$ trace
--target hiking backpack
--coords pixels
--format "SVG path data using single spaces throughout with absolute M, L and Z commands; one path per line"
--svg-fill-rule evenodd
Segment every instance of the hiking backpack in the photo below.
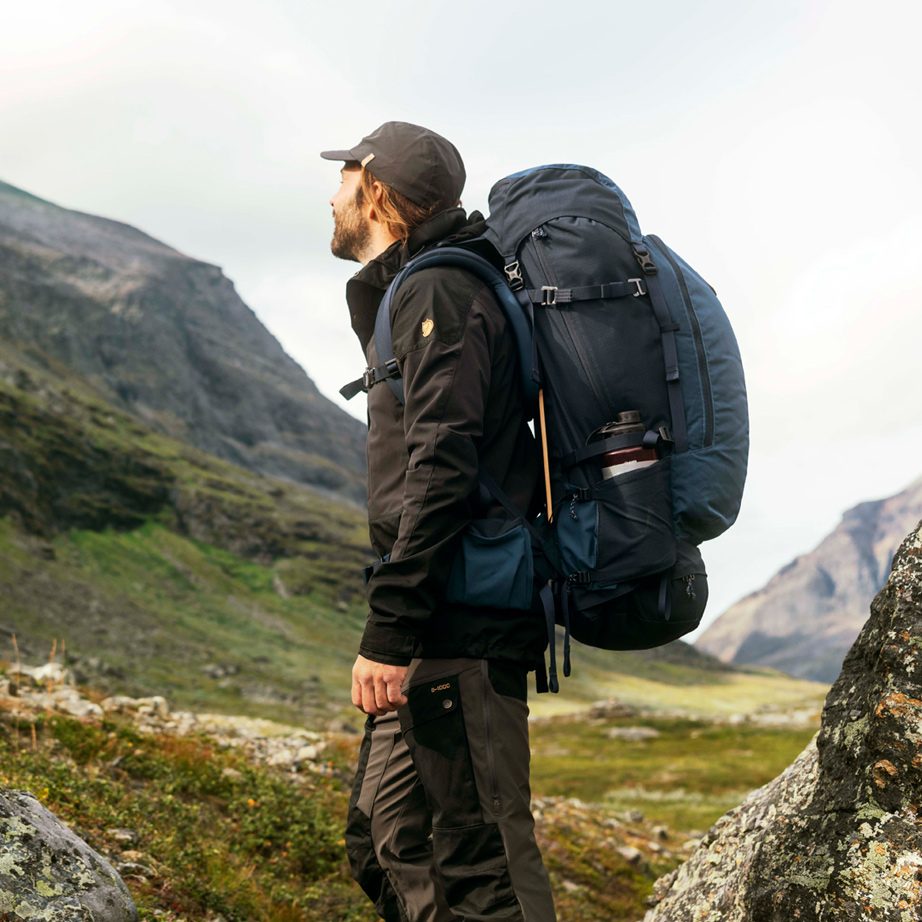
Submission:
M 511 513 L 507 546 L 490 536 L 496 559 L 486 560 L 476 520 L 463 536 L 456 571 L 488 574 L 492 593 L 506 568 L 522 577 L 510 548 L 530 546 L 537 555 L 541 598 L 549 627 L 551 689 L 557 691 L 554 623 L 564 625 L 564 675 L 569 674 L 569 637 L 605 649 L 640 649 L 664 644 L 696 628 L 703 613 L 708 587 L 696 545 L 720 534 L 736 520 L 741 500 L 748 458 L 748 413 L 742 363 L 730 323 L 711 286 L 656 236 L 643 236 L 626 195 L 608 177 L 586 166 L 558 164 L 529 169 L 500 180 L 490 192 L 486 235 L 460 246 L 437 246 L 410 260 L 392 282 L 379 307 L 375 331 L 379 368 L 366 370 L 366 387 L 386 380 L 401 404 L 404 394 L 391 339 L 390 310 L 395 292 L 409 275 L 434 265 L 455 265 L 479 276 L 492 288 L 516 339 L 523 390 L 542 446 L 547 492 L 546 514 L 537 522 L 527 522 L 484 471 L 480 483 Z M 645 460 L 618 464 L 622 456 Z

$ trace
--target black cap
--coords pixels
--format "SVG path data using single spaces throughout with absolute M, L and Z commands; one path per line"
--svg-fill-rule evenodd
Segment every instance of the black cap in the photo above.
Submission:
M 330 160 L 357 161 L 376 177 L 418 205 L 425 207 L 441 204 L 448 208 L 458 203 L 466 178 L 463 162 L 455 146 L 445 138 L 426 128 L 408 123 L 391 121 L 383 124 L 351 149 L 321 152 L 321 157 Z

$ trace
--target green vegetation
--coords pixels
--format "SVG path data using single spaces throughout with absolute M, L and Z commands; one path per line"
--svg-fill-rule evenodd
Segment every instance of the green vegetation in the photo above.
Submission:
M 707 718 L 722 718 L 766 708 L 784 709 L 814 706 L 819 711 L 829 686 L 814 681 L 794 679 L 770 668 L 715 668 L 715 664 L 704 657 L 684 663 L 659 659 L 657 651 L 615 652 L 597 650 L 573 644 L 573 676 L 561 681 L 563 691 L 559 696 L 545 695 L 532 699 L 531 708 L 538 717 L 579 713 L 590 703 L 611 698 L 639 708 L 681 712 L 686 715 Z
M 335 776 L 342 770 L 342 756 L 334 752 L 328 776 L 290 776 L 246 762 L 238 753 L 222 749 L 206 739 L 140 735 L 129 723 L 108 720 L 98 725 L 56 716 L 38 722 L 33 740 L 30 725 L 17 726 L 10 717 L 0 725 L 0 786 L 30 790 L 84 839 L 120 866 L 143 919 L 200 919 L 217 912 L 230 922 L 291 922 L 316 919 L 349 922 L 374 919 L 361 893 L 349 883 L 340 837 L 346 792 Z M 128 830 L 130 842 L 119 838 Z
M 660 861 L 633 865 L 614 847 L 618 840 L 606 824 L 608 817 L 605 810 L 582 809 L 556 812 L 539 824 L 538 835 L 544 861 L 550 876 L 558 918 L 562 922 L 631 922 L 642 917 L 645 909 L 644 901 L 657 877 L 673 868 L 676 861 Z
M 343 852 L 342 831 L 358 737 L 339 738 L 328 746 L 322 774 L 294 774 L 260 765 L 204 736 L 184 737 L 141 733 L 125 718 L 85 721 L 40 715 L 34 722 L 0 710 L 0 787 L 28 789 L 120 868 L 144 920 L 193 920 L 218 912 L 229 922 L 279 922 L 322 919 L 326 922 L 370 922 L 376 917 L 349 876 Z M 678 864 L 683 839 L 694 829 L 703 830 L 754 788 L 770 780 L 794 758 L 813 731 L 728 726 L 688 719 L 643 719 L 662 735 L 641 742 L 609 739 L 610 728 L 638 726 L 639 720 L 582 718 L 539 720 L 533 728 L 533 792 L 539 800 L 538 835 L 553 884 L 561 922 L 600 922 L 640 918 L 655 879 Z M 633 830 L 646 840 L 653 822 L 670 827 L 665 845 L 674 854 L 648 854 L 639 862 L 628 860 L 617 848 L 632 841 Z M 646 819 L 620 828 L 611 817 L 638 808 Z
M 620 811 L 640 809 L 648 820 L 678 830 L 706 829 L 724 813 L 742 801 L 748 793 L 776 776 L 793 761 L 814 734 L 816 728 L 768 728 L 748 724 L 732 725 L 685 718 L 644 718 L 601 719 L 565 718 L 537 722 L 532 728 L 534 790 L 550 795 L 576 797 Z M 617 728 L 634 728 L 650 727 L 660 735 L 638 740 L 613 738 L 609 732 Z
M 262 717 L 315 728 L 335 719 L 359 723 L 348 701 L 349 671 L 365 614 L 359 571 L 369 554 L 363 511 L 302 486 L 253 474 L 166 437 L 103 401 L 89 385 L 58 366 L 31 363 L 0 344 L 0 646 L 0 660 L 13 657 L 10 634 L 27 662 L 41 661 L 53 646 L 95 694 L 165 695 L 175 708 Z M 255 764 L 208 738 L 140 734 L 128 720 L 81 721 L 41 716 L 33 724 L 0 709 L 0 786 L 28 789 L 120 867 L 145 919 L 173 922 L 219 914 L 226 920 L 369 922 L 375 917 L 347 874 L 341 838 L 356 741 L 333 745 L 327 775 L 296 775 Z M 565 922 L 600 922 L 641 917 L 654 878 L 672 868 L 682 836 L 709 823 L 788 765 L 811 732 L 714 723 L 713 719 L 766 707 L 819 706 L 827 688 L 764 670 L 733 671 L 681 644 L 661 650 L 618 654 L 574 647 L 574 674 L 561 695 L 532 697 L 533 712 L 557 717 L 533 724 L 535 796 L 580 798 L 586 805 L 556 800 L 539 819 L 538 831 Z M 610 824 L 612 812 L 629 808 L 671 827 L 671 855 L 632 862 L 617 850 L 626 834 Z M 609 738 L 610 729 L 638 724 L 638 719 L 585 717 L 586 705 L 608 697 L 660 712 L 641 721 L 661 736 L 637 742 Z
M 64 642 L 71 665 L 102 691 L 136 695 L 166 694 L 174 706 L 266 717 L 287 722 L 317 724 L 338 713 L 352 717 L 347 697 L 350 669 L 365 610 L 358 599 L 333 601 L 341 586 L 323 561 L 301 560 L 304 583 L 301 596 L 287 593 L 275 566 L 244 560 L 226 551 L 186 538 L 154 522 L 131 531 L 77 531 L 61 534 L 45 545 L 47 557 L 36 567 L 37 541 L 14 528 L 8 520 L 0 520 L 0 592 L 4 596 L 3 625 L 15 630 L 31 661 L 42 658 L 55 640 Z
M 361 569 L 370 557 L 363 511 L 302 486 L 253 474 L 158 433 L 102 400 L 86 383 L 44 356 L 45 368 L 0 344 L 0 542 L 0 636 L 15 634 L 26 659 L 41 659 L 54 643 L 64 644 L 77 674 L 104 693 L 166 694 L 174 705 L 312 723 L 341 714 L 351 716 L 347 696 L 350 666 L 364 615 Z M 0 656 L 10 656 L 9 643 L 4 643 Z

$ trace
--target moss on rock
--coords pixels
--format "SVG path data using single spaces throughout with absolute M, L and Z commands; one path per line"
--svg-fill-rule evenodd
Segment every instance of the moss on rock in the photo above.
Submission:
M 49 922 L 132 922 L 138 918 L 136 909 L 125 885 L 113 867 L 27 792 L 0 790 L 0 912 L 3 918 Z
M 922 642 L 922 524 L 902 543 L 888 582 L 872 604 L 870 618 L 846 658 L 841 673 L 826 699 L 820 731 L 791 766 L 714 825 L 689 861 L 656 883 L 653 906 L 644 922 L 690 922 L 713 918 L 725 922 L 790 922 L 854 922 L 871 919 L 881 922 L 913 922 L 922 916 L 922 827 L 919 817 L 922 784 L 922 676 L 919 659 Z

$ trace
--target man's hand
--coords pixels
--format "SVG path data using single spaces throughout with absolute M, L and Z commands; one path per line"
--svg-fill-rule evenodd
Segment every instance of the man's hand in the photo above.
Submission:
M 370 715 L 380 716 L 405 704 L 407 700 L 400 690 L 409 667 L 388 665 L 376 662 L 359 655 L 352 669 L 352 702 L 357 708 Z

